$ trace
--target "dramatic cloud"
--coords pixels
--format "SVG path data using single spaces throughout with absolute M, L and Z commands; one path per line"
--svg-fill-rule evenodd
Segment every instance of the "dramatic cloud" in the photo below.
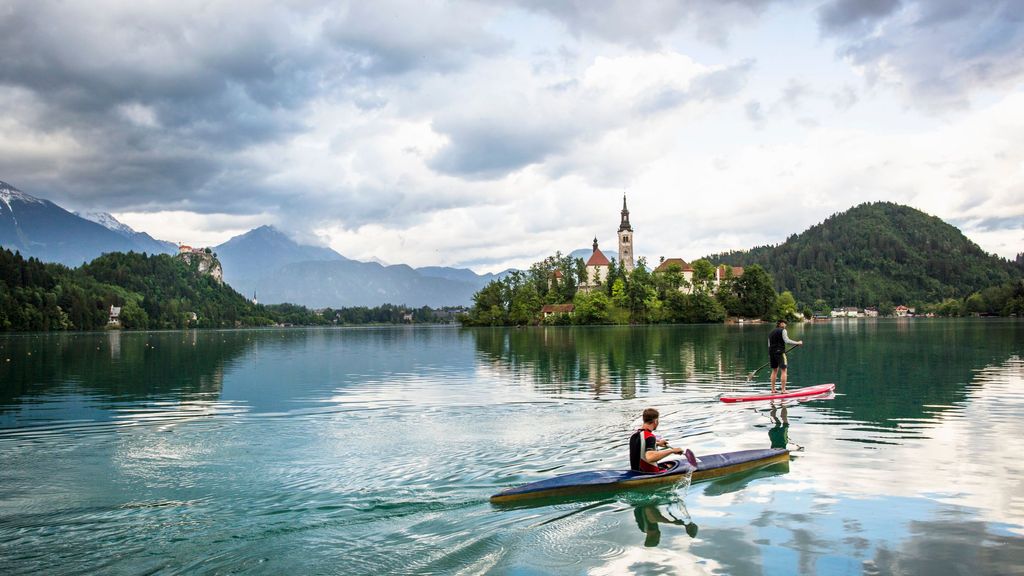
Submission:
M 201 0 L 155 3 L 104 0 L 83 4 L 46 0 L 7 0 L 0 7 L 0 179 L 72 209 L 108 211 L 154 236 L 197 244 L 216 243 L 251 226 L 270 223 L 305 239 L 329 243 L 345 256 L 415 264 L 474 265 L 480 272 L 527 265 L 551 253 L 613 242 L 623 192 L 629 195 L 640 255 L 687 257 L 775 242 L 860 201 L 887 199 L 911 204 L 959 225 L 986 248 L 1010 256 L 1021 250 L 1024 203 L 1020 97 L 1024 68 L 1024 27 L 1014 2 L 834 1 L 793 4 L 769 0 L 601 1 L 478 0 L 469 2 Z
M 1017 0 L 999 0 L 987 2 L 956 0 L 917 1 L 900 3 L 896 0 L 837 0 L 824 4 L 818 12 L 824 34 L 835 35 L 841 39 L 839 53 L 863 69 L 869 82 L 889 84 L 898 87 L 914 105 L 939 111 L 951 108 L 968 106 L 972 96 L 983 91 L 1016 87 L 1024 78 L 1024 11 Z

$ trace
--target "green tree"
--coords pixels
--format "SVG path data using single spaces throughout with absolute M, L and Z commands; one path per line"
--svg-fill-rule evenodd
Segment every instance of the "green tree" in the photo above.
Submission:
M 812 310 L 815 315 L 826 316 L 830 316 L 832 307 L 823 299 L 819 298 L 814 301 Z
M 610 299 L 603 291 L 597 290 L 589 292 L 577 292 L 574 301 L 574 305 L 573 320 L 575 324 L 603 324 L 608 322 L 611 305 Z
M 784 319 L 790 322 L 798 320 L 801 318 L 798 314 L 796 301 L 791 292 L 785 291 L 777 297 L 774 306 L 773 319 L 776 320 Z
M 686 296 L 683 313 L 683 318 L 686 323 L 705 323 L 722 322 L 726 316 L 726 311 L 719 301 L 708 294 L 698 292 Z
M 768 319 L 776 302 L 776 295 L 771 278 L 761 266 L 755 264 L 745 269 L 743 275 L 733 281 L 730 285 L 734 298 L 728 301 L 734 308 L 726 311 L 732 315 L 750 318 L 757 318 Z
M 620 277 L 614 280 L 611 287 L 611 302 L 616 306 L 623 308 L 628 308 L 629 304 L 626 287 L 626 281 Z
M 148 316 L 145 312 L 134 299 L 126 301 L 121 308 L 120 317 L 120 321 L 122 326 L 127 329 L 144 329 L 148 328 L 149 320 Z
M 695 293 L 710 293 L 713 283 L 715 275 L 715 267 L 706 259 L 699 259 L 692 263 L 693 273 L 693 288 Z
M 679 292 L 685 281 L 684 275 L 681 266 L 677 264 L 670 264 L 665 270 L 652 274 L 659 298 L 665 300 L 670 292 Z
M 468 315 L 466 323 L 471 325 L 486 326 L 505 325 L 508 321 L 507 309 L 508 303 L 507 288 L 504 282 L 500 280 L 493 280 L 473 296 L 474 304 Z

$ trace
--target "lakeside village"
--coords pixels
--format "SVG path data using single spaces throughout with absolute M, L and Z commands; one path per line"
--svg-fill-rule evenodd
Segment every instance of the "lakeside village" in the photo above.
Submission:
M 467 325 L 592 324 L 680 323 L 724 322 L 731 323 L 753 322 L 774 319 L 826 321 L 835 318 L 910 317 L 915 315 L 915 309 L 902 305 L 887 309 L 846 307 L 831 309 L 822 300 L 800 310 L 791 292 L 776 293 L 771 277 L 761 266 L 755 265 L 748 268 L 712 263 L 702 259 L 689 263 L 678 257 L 660 257 L 657 266 L 648 273 L 645 259 L 634 260 L 635 232 L 630 222 L 627 200 L 624 195 L 617 237 L 619 259 L 609 259 L 601 250 L 595 236 L 590 256 L 586 261 L 557 254 L 531 266 L 528 272 L 517 271 L 490 284 L 475 295 L 473 308 L 459 320 Z

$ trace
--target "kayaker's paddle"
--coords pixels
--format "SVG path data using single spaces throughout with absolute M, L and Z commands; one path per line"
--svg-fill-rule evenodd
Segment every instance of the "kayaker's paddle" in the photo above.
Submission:
M 750 373 L 747 378 L 748 382 L 752 380 L 755 374 L 761 369 L 769 365 L 770 361 L 763 364 Z M 785 350 L 784 354 L 787 354 L 799 346 L 800 345 L 794 345 L 787 350 Z

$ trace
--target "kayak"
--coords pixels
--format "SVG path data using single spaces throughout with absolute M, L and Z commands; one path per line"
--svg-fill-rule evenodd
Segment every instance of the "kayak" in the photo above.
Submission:
M 571 473 L 507 489 L 491 496 L 489 502 L 497 504 L 516 503 L 527 500 L 555 497 L 574 496 L 669 484 L 681 481 L 692 471 L 691 482 L 702 481 L 782 462 L 789 462 L 789 451 L 785 449 L 756 449 L 698 456 L 695 470 L 686 460 L 671 461 L 669 469 L 659 473 L 645 473 L 632 470 L 602 470 Z
M 740 402 L 757 401 L 780 399 L 798 398 L 823 394 L 831 392 L 835 389 L 835 383 L 829 383 L 797 389 L 784 393 L 734 397 L 730 397 L 724 396 L 719 399 L 723 402 L 730 403 Z

